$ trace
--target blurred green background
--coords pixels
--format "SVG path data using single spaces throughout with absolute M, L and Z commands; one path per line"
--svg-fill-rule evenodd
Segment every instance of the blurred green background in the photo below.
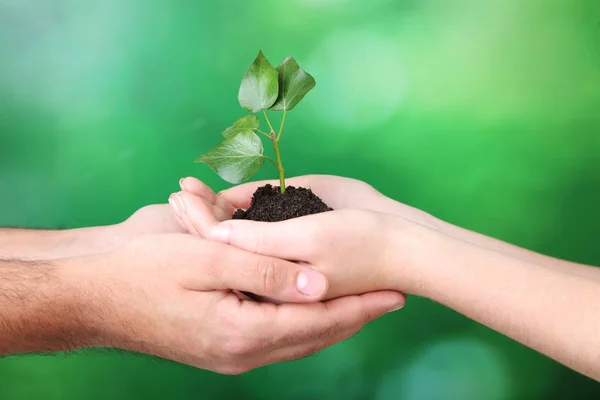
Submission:
M 209 168 L 192 161 L 219 142 L 221 130 L 243 114 L 236 101 L 241 76 L 260 48 L 274 64 L 291 54 L 316 78 L 317 86 L 289 116 L 281 147 L 288 176 L 315 173 L 337 174 L 364 179 L 388 195 L 451 222 L 554 256 L 600 266 L 600 3 L 596 0 L 326 0 L 200 1 L 106 0 L 98 2 L 75 0 L 0 0 L 0 226 L 68 228 L 119 222 L 143 205 L 165 201 L 182 176 L 198 176 L 218 190 L 227 187 Z M 430 301 L 411 298 L 407 307 L 367 326 L 358 336 L 308 359 L 266 367 L 238 377 L 223 376 L 144 356 L 92 351 L 57 357 L 28 356 L 0 359 L 0 399 L 162 399 L 529 399 L 600 398 L 600 385 L 474 322 Z M 275 178 L 275 170 L 267 164 L 257 178 Z

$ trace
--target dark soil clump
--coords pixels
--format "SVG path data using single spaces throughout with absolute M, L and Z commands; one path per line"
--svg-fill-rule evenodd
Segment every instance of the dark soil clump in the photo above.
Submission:
M 250 207 L 246 210 L 238 209 L 233 215 L 232 219 L 243 219 L 268 222 L 276 222 L 294 218 L 333 210 L 309 189 L 300 187 L 288 186 L 283 194 L 280 193 L 280 188 L 268 184 L 257 189 L 253 195 Z

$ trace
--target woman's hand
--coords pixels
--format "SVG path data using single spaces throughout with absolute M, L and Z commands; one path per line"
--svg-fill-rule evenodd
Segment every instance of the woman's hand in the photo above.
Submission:
M 443 223 L 425 212 L 390 199 L 366 183 L 355 179 L 328 175 L 308 175 L 286 179 L 287 185 L 309 188 L 327 204 L 335 210 L 346 209 L 362 209 L 396 215 L 406 220 L 435 229 L 441 228 Z M 177 202 L 178 196 L 187 192 L 195 195 L 211 210 L 215 218 L 210 218 L 210 221 L 203 221 L 202 225 L 195 227 L 180 221 L 185 229 L 192 233 L 203 234 L 197 229 L 204 229 L 221 221 L 229 220 L 237 208 L 246 209 L 250 206 L 253 193 L 257 188 L 266 184 L 278 185 L 278 181 L 266 181 L 252 182 L 233 187 L 216 194 L 212 189 L 196 178 L 187 177 L 180 181 L 182 192 L 171 196 L 170 202 L 174 209 L 183 205 Z M 194 209 L 188 211 L 194 214 Z
M 317 189 L 309 184 L 311 180 L 304 178 L 290 179 L 290 184 L 312 187 L 318 196 L 337 211 L 312 215 L 275 223 L 269 223 L 240 220 L 229 220 L 236 207 L 248 207 L 252 193 L 259 184 L 243 185 L 221 193 L 217 195 L 200 181 L 189 177 L 182 182 L 183 191 L 170 197 L 170 201 L 183 226 L 191 232 L 204 238 L 223 242 L 247 251 L 302 263 L 326 275 L 332 284 L 326 298 L 331 298 L 383 289 L 391 289 L 416 294 L 420 287 L 419 254 L 417 250 L 423 236 L 433 235 L 434 231 L 396 215 L 368 210 L 339 209 L 352 206 L 352 200 L 339 195 L 340 191 L 353 194 L 357 204 L 362 204 L 372 208 L 385 207 L 388 199 L 364 183 L 350 179 L 333 177 L 311 178 L 319 184 Z
M 421 281 L 421 244 L 430 240 L 434 232 L 396 216 L 367 210 L 358 210 L 346 209 L 301 217 L 275 223 L 238 220 L 225 221 L 207 230 L 206 238 L 222 242 L 250 252 L 288 260 L 294 260 L 326 275 L 331 284 L 326 298 L 333 298 L 346 295 L 363 293 L 385 289 L 395 290 L 410 294 L 420 293 Z M 202 225 L 201 220 L 193 224 Z M 189 201 L 187 195 L 184 201 Z

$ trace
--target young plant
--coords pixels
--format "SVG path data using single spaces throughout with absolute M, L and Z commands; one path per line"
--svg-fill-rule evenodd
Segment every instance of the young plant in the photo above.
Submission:
M 288 111 L 292 110 L 316 84 L 314 78 L 303 70 L 292 57 L 288 57 L 276 68 L 267 60 L 261 50 L 258 55 L 243 77 L 238 96 L 239 103 L 242 108 L 251 113 L 235 121 L 231 126 L 221 133 L 224 139 L 218 146 L 201 156 L 195 161 L 206 164 L 227 182 L 237 184 L 245 181 L 255 174 L 262 166 L 265 160 L 270 161 L 277 168 L 279 176 L 281 193 L 285 192 L 285 176 L 279 146 Z M 276 133 L 266 111 L 283 111 L 280 127 Z M 276 161 L 264 155 L 264 147 L 261 139 L 257 133 L 268 138 L 272 143 Z M 269 129 L 267 133 L 260 129 L 260 122 L 255 113 L 262 112 Z

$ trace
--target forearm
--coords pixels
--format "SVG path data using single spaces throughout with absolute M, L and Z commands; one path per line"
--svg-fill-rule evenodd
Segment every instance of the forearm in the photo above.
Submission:
M 0 356 L 21 353 L 56 351 L 63 351 L 90 345 L 92 336 L 85 323 L 86 313 L 82 300 L 84 296 L 65 270 L 61 262 L 7 260 L 0 260 Z
M 600 283 L 595 280 L 539 265 L 532 261 L 493 251 L 451 238 L 435 235 L 422 259 L 422 295 L 447 306 L 524 344 L 578 371 L 596 379 L 600 379 Z
M 80 256 L 104 251 L 110 249 L 112 243 L 116 242 L 113 227 L 98 227 L 63 230 L 4 229 L 0 229 L 0 258 L 14 258 L 32 260 L 46 260 Z
M 501 253 L 509 257 L 515 258 L 530 263 L 534 263 L 538 265 L 567 273 L 589 279 L 593 279 L 600 282 L 600 268 L 571 262 L 551 257 L 538 253 L 477 233 L 468 230 L 457 226 L 441 222 L 442 231 L 452 236 L 485 249 Z
M 438 219 L 420 210 L 387 198 L 381 202 L 380 206 L 384 212 L 392 213 L 421 225 L 438 231 L 444 234 L 477 246 L 486 249 L 504 254 L 521 260 L 525 262 L 529 262 L 582 277 L 594 279 L 600 282 L 600 268 L 593 267 L 585 265 L 558 259 L 528 250 L 457 226 Z

